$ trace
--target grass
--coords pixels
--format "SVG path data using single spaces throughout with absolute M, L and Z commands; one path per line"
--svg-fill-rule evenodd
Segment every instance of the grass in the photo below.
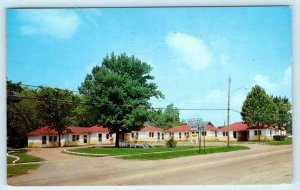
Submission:
M 7 177 L 11 177 L 14 176 L 28 173 L 29 170 L 37 169 L 40 165 L 41 164 L 22 164 L 18 165 L 18 163 L 38 162 L 45 160 L 44 159 L 37 157 L 26 154 L 28 153 L 24 150 L 20 150 L 15 152 L 13 152 L 9 154 L 17 156 L 21 159 L 15 163 L 17 164 L 15 165 L 7 165 Z M 7 164 L 10 164 L 16 159 L 8 156 L 7 156 Z
M 37 169 L 40 165 L 41 164 L 29 164 L 27 165 L 8 165 L 7 168 L 7 176 L 10 177 L 14 176 L 28 173 L 29 170 Z
M 263 144 L 270 145 L 291 145 L 292 143 L 292 139 L 290 138 L 285 138 L 285 140 L 283 141 L 272 141 L 263 143 Z
M 21 159 L 15 163 L 20 163 L 35 162 L 39 162 L 44 160 L 41 158 L 36 157 L 34 156 L 28 155 L 26 151 L 22 150 L 23 151 L 19 151 L 10 153 L 12 155 L 18 156 Z M 9 157 L 8 157 L 7 163 L 13 163 L 11 162 L 16 159 Z
M 84 148 L 72 149 L 68 151 L 78 153 L 101 154 L 103 155 L 103 154 L 112 156 L 119 155 L 137 154 L 142 153 L 161 152 L 169 151 L 173 151 L 191 149 L 198 149 L 191 146 L 178 146 L 174 148 L 167 147 L 165 146 L 161 146 L 163 147 L 147 148 L 98 148 L 94 147 Z
M 167 152 L 148 154 L 132 155 L 128 155 L 120 157 L 120 158 L 125 159 L 129 159 L 148 160 L 153 160 L 168 159 L 180 157 L 191 156 L 199 155 L 199 153 L 197 149 L 193 149 L 193 150 L 180 151 L 172 152 Z M 229 148 L 227 147 L 207 147 L 205 151 L 201 150 L 200 155 L 216 153 L 234 151 L 248 149 L 250 148 L 243 146 L 230 146 Z
M 187 156 L 199 155 L 198 148 L 195 148 L 191 146 L 178 146 L 174 148 L 172 148 L 164 146 L 165 147 L 145 148 L 108 148 L 81 148 L 68 150 L 72 152 L 83 153 L 96 154 L 103 155 L 103 154 L 111 156 L 115 156 L 119 155 L 120 157 L 118 158 L 126 159 L 130 159 L 151 160 L 168 159 L 173 158 Z M 209 154 L 221 152 L 225 152 L 232 151 L 248 149 L 248 147 L 244 146 L 230 146 L 229 148 L 227 147 L 206 147 L 206 151 L 204 152 L 202 147 L 200 154 Z
M 16 159 L 15 158 L 7 156 L 7 164 L 9 164 L 14 163 L 12 162 Z

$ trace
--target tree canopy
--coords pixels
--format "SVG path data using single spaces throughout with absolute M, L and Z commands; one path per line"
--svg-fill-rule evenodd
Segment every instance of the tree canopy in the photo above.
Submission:
M 278 120 L 278 109 L 276 105 L 274 103 L 271 98 L 265 91 L 261 86 L 255 85 L 248 94 L 243 104 L 242 109 L 241 115 L 244 122 L 246 122 L 250 125 L 258 127 L 257 131 L 261 127 L 265 125 L 274 126 Z M 260 140 L 260 136 L 258 132 L 258 141 Z
M 76 101 L 79 101 L 78 97 L 71 92 L 72 91 L 56 88 L 42 87 L 37 90 L 36 95 L 39 101 L 39 102 L 36 108 L 38 116 L 42 119 L 45 125 L 50 125 L 51 128 L 55 129 L 58 133 L 58 138 L 59 146 L 61 146 L 61 141 L 60 143 L 61 136 L 69 123 L 68 117 L 72 115 L 74 110 L 77 106 Z
M 112 132 L 116 133 L 116 146 L 119 147 L 119 133 L 125 133 L 126 131 L 139 130 L 148 119 L 151 105 L 149 101 L 151 97 L 163 98 L 163 94 L 157 89 L 157 85 L 151 81 L 155 78 L 150 73 L 152 69 L 150 65 L 132 56 L 130 57 L 125 54 L 122 54 L 117 56 L 112 53 L 111 55 L 104 58 L 101 66 L 95 66 L 92 70 L 91 74 L 87 75 L 84 81 L 79 88 L 80 93 L 89 101 L 96 103 L 97 107 L 88 107 L 87 110 L 88 114 L 91 115 L 91 123 L 100 123 L 109 128 Z
M 278 119 L 276 123 L 277 126 L 281 128 L 285 128 L 286 129 L 288 133 L 292 134 L 292 115 L 291 110 L 292 106 L 288 99 L 289 98 L 284 97 L 276 96 L 275 97 L 271 96 L 272 99 L 276 106 L 277 106 L 278 110 Z
M 52 128 L 58 131 L 60 141 L 60 136 L 65 128 L 69 124 L 74 124 L 71 118 L 73 117 L 77 117 L 75 110 L 79 105 L 75 102 L 79 99 L 78 95 L 73 94 L 71 91 L 47 87 L 40 87 L 36 89 L 30 89 L 27 87 L 23 87 L 21 83 L 14 83 L 10 81 L 7 81 L 7 144 L 11 147 L 23 147 L 27 145 L 27 139 L 26 135 L 28 131 L 34 130 L 43 125 L 48 125 Z M 73 103 L 70 101 L 76 101 Z
M 173 104 L 169 104 L 164 110 L 153 110 L 150 115 L 149 122 L 151 124 L 157 127 L 164 129 L 168 129 L 174 126 L 181 124 L 179 116 L 179 111 Z

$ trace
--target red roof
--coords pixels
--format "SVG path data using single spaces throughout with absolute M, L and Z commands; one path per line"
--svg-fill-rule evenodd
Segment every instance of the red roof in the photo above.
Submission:
M 266 125 L 264 126 L 260 126 L 259 129 L 275 129 L 273 127 Z M 248 129 L 258 129 L 258 127 L 256 126 L 252 126 L 248 127 Z
M 109 129 L 104 127 L 100 125 L 96 125 L 89 128 L 89 130 L 90 133 L 102 132 L 109 133 Z
M 79 134 L 86 133 L 105 133 L 109 133 L 109 129 L 99 125 L 94 125 L 96 126 L 88 127 L 83 127 L 71 126 L 67 127 L 67 129 L 65 133 Z M 47 135 L 58 135 L 57 130 L 56 132 L 53 128 L 52 131 L 49 126 L 45 126 L 35 130 L 28 133 L 26 134 L 29 136 Z
M 140 131 L 143 132 L 147 131 L 148 132 L 163 132 L 163 129 L 148 125 L 145 124 L 141 129 Z
M 207 124 L 206 122 L 204 126 L 207 131 L 218 131 L 221 129 L 214 127 L 214 126 L 211 122 L 207 122 Z
M 58 134 L 57 131 L 56 131 L 49 126 L 45 126 L 41 127 L 33 131 L 27 133 L 27 136 L 31 136 L 46 135 L 56 135 Z
M 182 125 L 178 126 L 175 126 L 165 131 L 170 132 L 190 132 L 191 131 L 191 127 L 187 125 Z
M 240 122 L 236 122 L 234 123 L 229 125 L 229 131 L 246 131 L 248 128 L 248 124 L 246 123 Z M 220 129 L 222 131 L 228 131 L 228 126 L 226 126 Z

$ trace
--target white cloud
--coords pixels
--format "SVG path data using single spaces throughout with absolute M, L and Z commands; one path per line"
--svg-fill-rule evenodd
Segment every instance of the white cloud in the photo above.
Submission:
M 224 54 L 221 54 L 219 57 L 219 62 L 223 65 L 227 65 L 229 60 L 229 56 Z
M 291 92 L 290 90 L 292 86 L 291 85 L 292 80 L 291 71 L 291 66 L 288 66 L 284 71 L 281 76 L 276 77 L 282 80 L 273 81 L 275 82 L 269 80 L 269 76 L 265 75 L 261 75 L 259 74 L 255 75 L 254 79 L 254 83 L 259 85 L 265 89 L 267 93 L 275 95 L 281 95 L 290 97 L 291 96 Z
M 211 64 L 212 60 L 212 54 L 209 48 L 205 42 L 201 39 L 184 33 L 174 32 L 167 34 L 166 40 L 167 44 L 171 48 L 182 58 L 183 62 L 187 65 L 192 69 L 197 71 L 204 70 L 207 66 Z
M 285 71 L 284 74 L 283 85 L 291 85 L 292 77 L 292 70 L 290 65 Z
M 276 90 L 279 86 L 279 84 L 274 83 L 270 82 L 269 77 L 265 75 L 263 75 L 257 74 L 256 76 L 255 74 L 254 80 L 255 84 L 257 84 L 263 87 L 264 88 L 266 89 L 264 90 L 271 92 L 269 91 L 273 91 Z
M 71 10 L 61 9 L 33 9 L 25 10 L 27 9 L 17 10 L 18 17 L 22 22 L 20 27 L 21 31 L 24 35 L 34 35 L 34 34 L 46 37 L 50 37 L 62 39 L 67 39 L 72 37 L 77 30 L 80 24 L 80 18 L 76 12 Z

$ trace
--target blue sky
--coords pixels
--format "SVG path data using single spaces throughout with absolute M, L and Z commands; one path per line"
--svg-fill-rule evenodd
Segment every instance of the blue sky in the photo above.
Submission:
M 139 8 L 41 9 L 8 9 L 6 13 L 7 25 L 7 78 L 15 82 L 21 81 L 25 84 L 50 86 L 76 90 L 95 64 L 101 64 L 103 57 L 112 52 L 133 55 L 150 64 L 153 68 L 152 73 L 159 88 L 165 94 L 165 99 L 152 101 L 154 107 L 164 107 L 170 103 L 174 103 L 177 108 L 226 108 L 227 100 L 227 80 L 230 75 L 232 79 L 231 88 L 232 92 L 231 97 L 232 108 L 239 111 L 248 92 L 256 84 L 262 86 L 269 94 L 285 96 L 291 99 L 291 8 L 282 6 L 276 7 L 221 7 L 149 8 Z M 226 111 L 181 111 L 180 117 L 183 119 L 197 117 L 212 121 L 215 125 L 222 125 L 226 119 Z M 241 119 L 238 113 L 231 112 L 231 122 L 237 121 Z M 248 90 L 242 89 L 234 90 L 244 86 Z

